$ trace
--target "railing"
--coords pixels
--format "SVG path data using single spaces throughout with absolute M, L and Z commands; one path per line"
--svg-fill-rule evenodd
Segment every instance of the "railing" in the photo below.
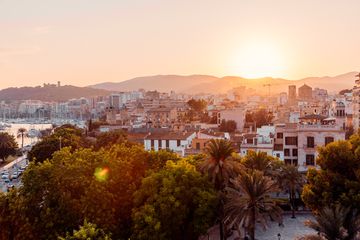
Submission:
M 338 125 L 319 125 L 321 124 L 312 125 L 302 124 L 304 125 L 299 124 L 298 127 L 299 130 L 313 130 L 311 129 L 319 130 L 323 129 L 324 130 L 342 130 L 342 127 Z

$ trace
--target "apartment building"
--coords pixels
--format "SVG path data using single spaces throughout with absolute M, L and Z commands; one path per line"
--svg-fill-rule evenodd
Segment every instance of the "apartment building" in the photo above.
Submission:
M 299 165 L 299 171 L 305 171 L 310 167 L 316 167 L 316 158 L 318 154 L 317 149 L 319 147 L 324 146 L 334 141 L 345 139 L 345 131 L 342 125 L 337 123 L 335 118 L 327 118 L 323 115 L 309 115 L 299 118 L 300 122 L 296 124 L 297 123 L 280 124 L 276 125 L 273 153 L 274 155 L 282 160 L 287 164 Z

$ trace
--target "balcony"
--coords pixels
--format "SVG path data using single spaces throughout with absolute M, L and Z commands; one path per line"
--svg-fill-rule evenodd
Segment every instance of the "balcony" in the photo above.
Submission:
M 298 130 L 301 131 L 327 131 L 325 130 L 339 131 L 343 130 L 341 126 L 337 125 L 330 125 L 314 124 L 315 125 L 307 124 L 299 124 L 298 126 Z

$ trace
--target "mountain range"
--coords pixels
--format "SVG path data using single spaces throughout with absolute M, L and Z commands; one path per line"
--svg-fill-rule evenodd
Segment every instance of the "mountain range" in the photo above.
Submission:
M 266 94 L 269 90 L 272 93 L 286 92 L 289 85 L 295 85 L 299 87 L 306 84 L 314 88 L 322 88 L 327 90 L 330 92 L 338 92 L 344 89 L 351 89 L 355 83 L 355 76 L 358 72 L 349 72 L 338 76 L 310 77 L 298 80 L 291 80 L 279 78 L 272 78 L 270 77 L 254 79 L 250 79 L 234 76 L 218 77 L 207 75 L 192 75 L 188 76 L 172 75 L 162 75 L 139 77 L 124 81 L 118 82 L 108 82 L 96 84 L 88 87 L 98 89 L 102 89 L 114 92 L 123 91 L 129 91 L 141 89 L 150 90 L 156 90 L 162 92 L 167 92 L 174 91 L 180 93 L 187 93 L 191 94 L 202 93 L 225 93 L 233 88 L 244 86 L 252 89 L 259 94 Z
M 25 100 L 30 100 L 53 101 L 64 101 L 75 98 L 87 97 L 98 96 L 104 96 L 109 94 L 109 92 L 105 90 L 86 87 L 79 87 L 67 85 L 68 86 L 62 86 L 58 87 L 53 85 L 54 86 L 39 87 L 41 86 L 35 87 L 7 88 L 7 89 L 0 90 L 0 101 Z

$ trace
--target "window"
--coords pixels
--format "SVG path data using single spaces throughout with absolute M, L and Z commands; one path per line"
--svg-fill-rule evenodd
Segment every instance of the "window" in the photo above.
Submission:
M 166 140 L 166 149 L 169 149 L 169 140 Z
M 306 157 L 306 165 L 314 166 L 315 164 L 315 158 L 313 154 L 307 154 Z
M 253 138 L 250 138 L 246 140 L 247 142 L 247 144 L 253 144 L 254 143 Z
M 325 145 L 330 144 L 328 143 L 334 142 L 334 137 L 325 137 Z
M 291 159 L 285 159 L 284 161 L 286 165 L 291 165 Z
M 298 143 L 297 137 L 285 137 L 285 144 L 288 145 L 295 145 L 295 147 Z
M 181 144 L 181 140 L 177 140 L 177 146 L 179 147 Z
M 278 153 L 276 153 L 276 157 L 279 158 L 280 158 L 280 154 Z
M 290 156 L 290 149 L 284 149 L 284 156 Z
M 274 144 L 274 150 L 279 151 L 283 151 L 283 145 L 281 144 Z
M 196 149 L 199 150 L 200 150 L 200 143 L 196 143 Z
M 298 155 L 298 149 L 293 149 L 292 152 L 292 156 L 293 156 L 297 157 Z
M 151 139 L 151 148 L 153 151 L 154 147 L 154 141 L 155 140 Z
M 307 137 L 307 147 L 310 148 L 314 148 L 315 144 L 314 141 L 314 137 Z
M 162 140 L 158 140 L 159 149 L 163 148 L 162 147 Z
M 277 138 L 282 139 L 283 137 L 283 133 L 277 133 Z
M 294 166 L 298 166 L 298 160 L 297 159 L 293 159 L 292 162 L 292 163 Z

